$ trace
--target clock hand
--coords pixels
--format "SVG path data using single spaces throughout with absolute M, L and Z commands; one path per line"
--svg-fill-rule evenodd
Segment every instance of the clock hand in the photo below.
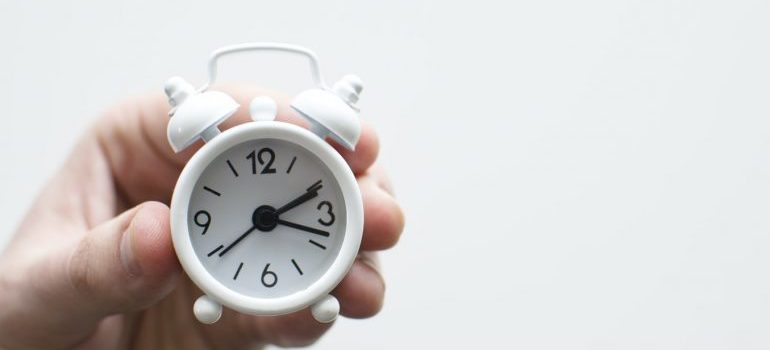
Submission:
M 321 180 L 319 180 L 306 189 L 306 192 L 275 211 L 276 216 L 281 214 L 317 196 L 319 191 L 322 187 Z
M 306 192 L 283 206 L 276 210 L 269 206 L 265 205 L 258 208 L 252 216 L 252 220 L 255 224 L 218 254 L 221 258 L 225 254 L 252 232 L 257 229 L 264 231 L 271 231 L 277 224 L 281 224 L 298 229 L 328 237 L 329 233 L 325 231 L 319 230 L 278 219 L 278 215 L 287 211 L 317 196 L 319 191 L 322 187 L 322 180 L 319 180 L 305 190 Z
M 236 245 L 252 232 L 257 229 L 256 225 L 251 227 L 251 228 L 241 235 L 233 242 L 218 254 L 220 258 Z
M 300 230 L 301 230 L 326 237 L 329 237 L 329 232 L 310 227 L 291 222 L 285 220 L 279 219 L 278 219 L 277 223 L 286 226 Z

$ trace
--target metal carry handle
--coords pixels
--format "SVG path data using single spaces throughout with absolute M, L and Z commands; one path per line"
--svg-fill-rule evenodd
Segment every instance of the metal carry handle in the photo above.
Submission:
M 321 74 L 317 56 L 311 51 L 303 47 L 299 46 L 281 43 L 258 42 L 256 43 L 249 43 L 237 44 L 223 47 L 213 52 L 210 56 L 208 62 L 208 71 L 209 75 L 208 80 L 199 90 L 199 92 L 205 91 L 215 82 L 217 74 L 217 62 L 220 57 L 235 53 L 250 51 L 276 51 L 287 52 L 302 55 L 308 58 L 310 62 L 311 72 L 314 81 L 317 86 L 323 89 L 328 89 Z

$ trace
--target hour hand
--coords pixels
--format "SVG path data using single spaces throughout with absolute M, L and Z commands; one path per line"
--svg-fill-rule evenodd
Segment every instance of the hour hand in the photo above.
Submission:
M 277 223 L 281 225 L 287 226 L 293 228 L 315 234 L 320 235 L 325 237 L 329 237 L 329 232 L 314 228 L 287 221 L 286 220 L 278 219 Z
M 279 215 L 317 196 L 319 191 L 322 187 L 322 180 L 319 180 L 316 182 L 308 188 L 307 188 L 305 193 L 296 198 L 285 205 L 281 207 L 276 210 L 276 215 Z

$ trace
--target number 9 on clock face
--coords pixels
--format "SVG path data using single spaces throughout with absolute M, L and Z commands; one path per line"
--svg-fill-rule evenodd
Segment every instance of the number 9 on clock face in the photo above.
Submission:
M 340 187 L 329 168 L 314 154 L 294 143 L 277 139 L 258 139 L 237 144 L 218 155 L 201 173 L 190 196 L 187 219 L 190 241 L 196 256 L 209 274 L 226 287 L 245 296 L 261 298 L 283 297 L 305 289 L 321 278 L 339 253 L 345 234 L 346 208 Z

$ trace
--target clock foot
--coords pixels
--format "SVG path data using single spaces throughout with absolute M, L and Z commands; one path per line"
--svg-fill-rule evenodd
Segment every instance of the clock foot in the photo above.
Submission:
M 203 295 L 196 300 L 193 310 L 196 317 L 201 323 L 208 324 L 212 324 L 218 321 L 221 316 L 222 312 L 222 306 L 217 302 L 212 299 L 207 295 Z
M 340 307 L 338 300 L 332 295 L 327 295 L 321 299 L 311 306 L 311 311 L 314 318 L 319 322 L 324 323 L 328 323 L 334 321 L 337 317 L 339 313 Z

